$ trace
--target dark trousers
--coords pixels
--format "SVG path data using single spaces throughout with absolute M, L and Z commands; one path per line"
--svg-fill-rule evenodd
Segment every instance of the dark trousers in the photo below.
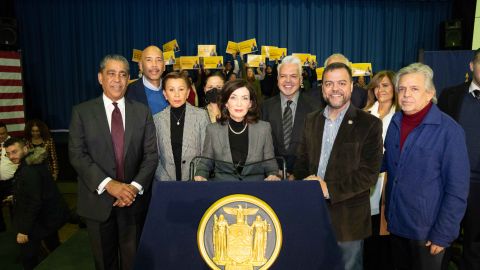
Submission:
M 116 270 L 118 269 L 127 270 L 133 269 L 134 258 L 141 234 L 145 217 L 144 213 L 140 215 L 133 216 L 125 209 L 114 207 L 108 219 L 103 222 L 99 222 L 89 219 L 85 219 L 94 257 L 96 270 Z
M 426 241 L 420 241 L 412 240 L 391 234 L 390 236 L 391 240 L 391 246 L 394 269 L 401 270 L 440 270 L 442 265 L 442 261 L 445 251 L 443 251 L 436 255 L 430 255 L 430 247 L 425 246 Z
M 466 213 L 463 220 L 464 236 L 463 241 L 463 258 L 465 269 L 470 270 L 476 270 L 480 269 L 480 183 L 476 182 L 470 182 L 470 190 L 468 200 Z
M 24 244 L 20 244 L 20 255 L 23 268 L 27 270 L 34 269 L 38 265 L 41 260 L 40 256 L 42 254 L 41 250 L 42 248 L 41 244 L 42 240 L 37 238 L 33 236 L 29 236 L 29 241 Z M 51 252 L 59 246 L 58 236 L 58 232 L 56 230 L 55 232 L 42 239 L 46 248 Z
M 11 180 L 0 180 L 0 205 L 3 205 L 3 200 L 10 195 L 14 194 L 13 193 L 12 188 L 13 190 L 13 181 Z M 6 229 L 6 225 L 4 220 L 2 208 L 0 206 L 0 232 L 5 231 Z
M 380 229 L 380 214 L 371 216 L 372 224 L 372 236 L 365 239 L 364 244 L 364 253 L 363 255 L 364 269 L 369 270 L 384 270 L 393 269 L 391 256 L 390 237 L 389 235 L 379 235 Z

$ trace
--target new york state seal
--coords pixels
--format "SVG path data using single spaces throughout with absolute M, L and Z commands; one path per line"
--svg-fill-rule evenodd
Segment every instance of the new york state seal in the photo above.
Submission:
M 270 206 L 262 200 L 253 196 L 242 194 L 233 194 L 220 199 L 210 206 L 203 216 L 198 227 L 197 238 L 198 247 L 202 257 L 211 269 L 222 270 L 259 270 L 268 269 L 274 262 L 279 255 L 282 244 L 282 234 L 281 225 L 276 214 Z

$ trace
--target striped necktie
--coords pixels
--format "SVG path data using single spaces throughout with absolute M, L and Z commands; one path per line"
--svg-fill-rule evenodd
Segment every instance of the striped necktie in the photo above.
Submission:
M 292 110 L 290 106 L 292 102 L 291 100 L 288 100 L 285 109 L 283 113 L 283 124 L 284 142 L 285 150 L 287 150 L 290 144 L 291 135 L 293 127 L 293 119 Z

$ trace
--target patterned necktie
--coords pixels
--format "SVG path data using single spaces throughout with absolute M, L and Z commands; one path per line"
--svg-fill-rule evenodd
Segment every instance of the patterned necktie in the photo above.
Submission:
M 473 90 L 473 93 L 476 99 L 480 100 L 480 90 L 476 89 L 477 90 Z
M 288 100 L 285 109 L 283 113 L 283 122 L 284 142 L 285 150 L 287 150 L 289 146 L 290 142 L 293 125 L 293 119 L 292 110 L 290 106 L 292 102 L 291 100 Z
M 124 179 L 124 157 L 123 159 L 124 151 L 124 130 L 122 116 L 120 109 L 118 107 L 116 102 L 113 102 L 114 107 L 115 107 L 112 113 L 111 120 L 111 134 L 114 150 L 115 155 L 116 175 L 116 180 L 123 181 Z

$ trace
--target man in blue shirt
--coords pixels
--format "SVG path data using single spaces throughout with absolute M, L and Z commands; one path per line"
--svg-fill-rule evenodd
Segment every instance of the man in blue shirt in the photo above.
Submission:
M 156 114 L 164 109 L 168 106 L 168 103 L 163 95 L 163 92 L 161 88 L 161 81 L 162 75 L 165 69 L 165 65 L 162 51 L 157 46 L 149 46 L 144 49 L 142 53 L 142 57 L 139 63 L 139 68 L 143 75 L 142 78 L 130 84 L 127 90 L 126 97 L 142 103 L 146 105 L 150 108 L 152 115 Z

